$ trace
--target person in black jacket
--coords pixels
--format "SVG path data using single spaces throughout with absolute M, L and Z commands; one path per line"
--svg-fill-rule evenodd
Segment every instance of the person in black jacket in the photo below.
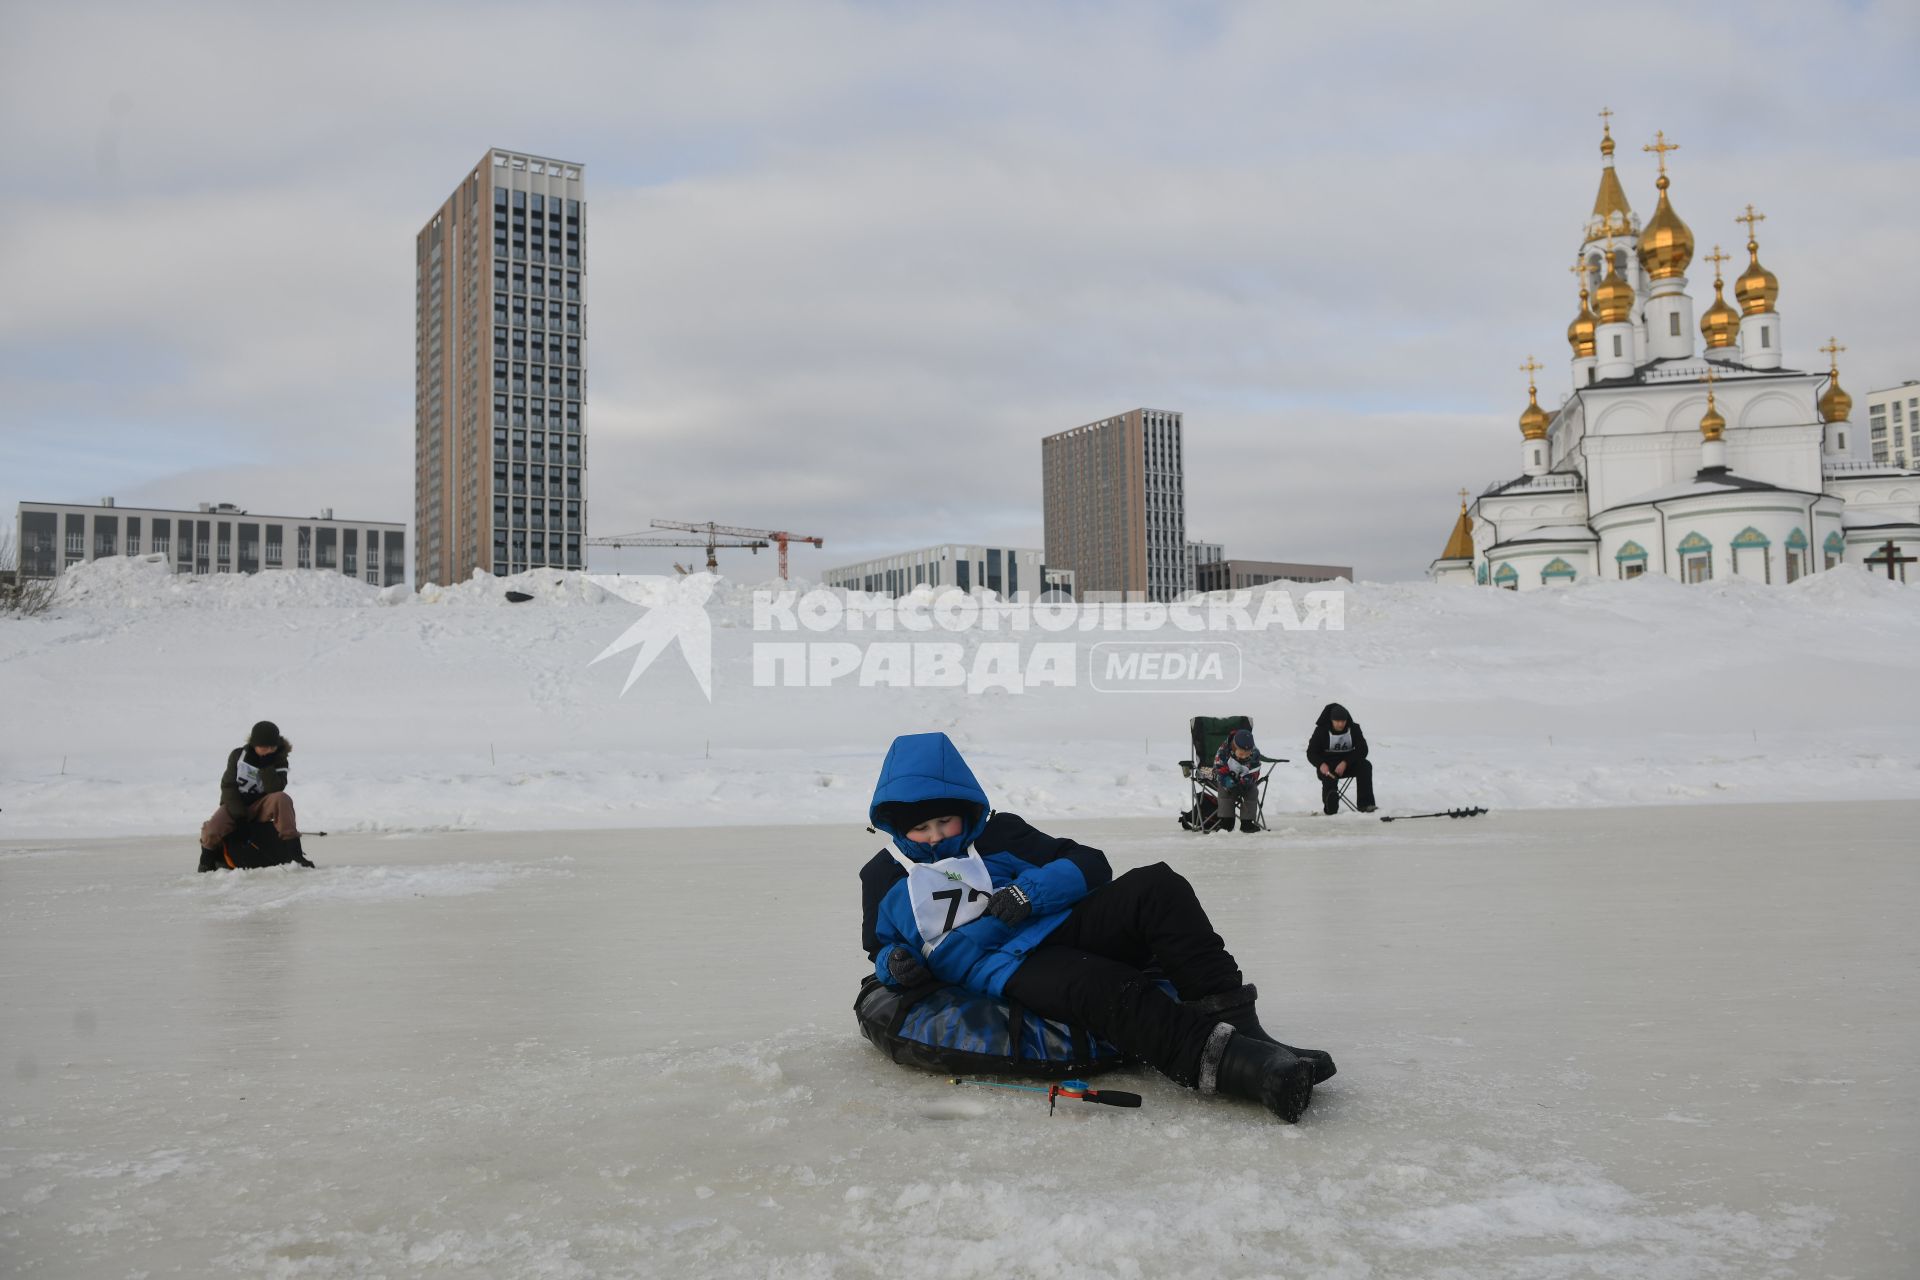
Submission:
M 1338 788 L 1342 779 L 1355 778 L 1358 784 L 1357 807 L 1364 814 L 1376 810 L 1372 773 L 1365 736 L 1342 703 L 1330 703 L 1321 712 L 1307 747 L 1307 760 L 1316 772 L 1321 784 L 1323 810 L 1326 815 L 1337 814 L 1339 806 Z
M 290 745 L 272 721 L 260 721 L 253 726 L 246 743 L 230 752 L 220 783 L 220 806 L 200 829 L 201 872 L 235 864 L 220 857 L 220 851 L 230 837 L 250 822 L 271 824 L 281 844 L 282 861 L 291 860 L 310 866 L 305 858 L 292 802 L 286 791 Z

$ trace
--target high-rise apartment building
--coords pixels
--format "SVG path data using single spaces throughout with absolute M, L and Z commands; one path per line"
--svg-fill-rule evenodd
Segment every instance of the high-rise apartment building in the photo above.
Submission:
M 1046 564 L 1074 571 L 1080 596 L 1128 593 L 1154 601 L 1170 601 L 1193 590 L 1193 568 L 1186 541 L 1181 413 L 1141 408 L 1042 439 Z
M 415 583 L 457 583 L 479 568 L 503 575 L 533 568 L 583 568 L 586 527 L 586 206 L 582 165 L 493 149 L 472 170 L 418 235 L 416 243 L 416 459 Z

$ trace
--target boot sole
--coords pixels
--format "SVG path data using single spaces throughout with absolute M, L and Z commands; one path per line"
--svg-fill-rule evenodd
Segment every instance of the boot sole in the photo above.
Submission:
M 1296 1123 L 1309 1103 L 1313 1084 L 1311 1065 L 1306 1059 L 1299 1059 L 1289 1067 L 1270 1073 L 1263 1083 L 1262 1100 L 1266 1108 L 1285 1123 Z

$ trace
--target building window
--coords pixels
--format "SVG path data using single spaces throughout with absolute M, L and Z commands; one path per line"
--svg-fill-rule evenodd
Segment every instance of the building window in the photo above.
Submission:
M 1622 354 L 1622 336 L 1615 333 L 1612 337 L 1612 354 L 1615 359 L 1620 358 Z
M 1678 312 L 1673 312 L 1669 314 L 1669 334 L 1676 337 L 1681 335 L 1681 318 Z
M 1760 346 L 1762 350 L 1770 349 L 1771 345 L 1770 326 L 1763 324 L 1760 328 Z

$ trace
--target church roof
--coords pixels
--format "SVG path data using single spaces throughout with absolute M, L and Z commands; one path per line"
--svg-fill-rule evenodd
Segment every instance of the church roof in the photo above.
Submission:
M 1885 511 L 1857 510 L 1849 508 L 1840 513 L 1843 528 L 1856 529 L 1908 528 L 1920 527 L 1920 521 L 1892 518 L 1886 518 L 1890 513 Z
M 1658 358 L 1638 367 L 1631 374 L 1603 379 L 1573 388 L 1576 393 L 1587 390 L 1647 385 L 1656 382 L 1676 381 L 1677 379 L 1649 377 L 1669 365 L 1698 363 L 1700 356 Z M 1764 369 L 1754 368 L 1736 361 L 1715 359 L 1710 366 L 1717 371 L 1734 371 L 1755 377 L 1806 376 L 1806 371 L 1784 368 Z
M 1597 536 L 1592 529 L 1584 525 L 1539 526 L 1525 531 L 1516 536 L 1502 539 L 1488 550 L 1490 554 L 1498 549 L 1528 544 L 1580 542 L 1597 542 Z
M 1819 497 L 1824 495 L 1802 490 L 1788 488 L 1737 474 L 1723 467 L 1703 468 L 1691 479 L 1646 492 L 1606 510 L 1614 510 L 1687 498 L 1748 491 L 1755 492 L 1777 492 L 1809 497 Z
M 1463 502 L 1462 509 L 1440 559 L 1463 559 L 1470 560 L 1474 558 L 1474 548 L 1470 520 Z
M 1482 492 L 1482 498 L 1521 491 L 1531 488 L 1551 489 L 1558 492 L 1577 492 L 1584 488 L 1584 482 L 1577 472 L 1550 472 L 1538 477 L 1524 474 L 1514 479 L 1491 486 Z M 1570 487 L 1560 482 L 1569 477 L 1579 483 Z M 1536 479 L 1544 481 L 1551 480 L 1555 483 L 1537 485 L 1533 483 Z

